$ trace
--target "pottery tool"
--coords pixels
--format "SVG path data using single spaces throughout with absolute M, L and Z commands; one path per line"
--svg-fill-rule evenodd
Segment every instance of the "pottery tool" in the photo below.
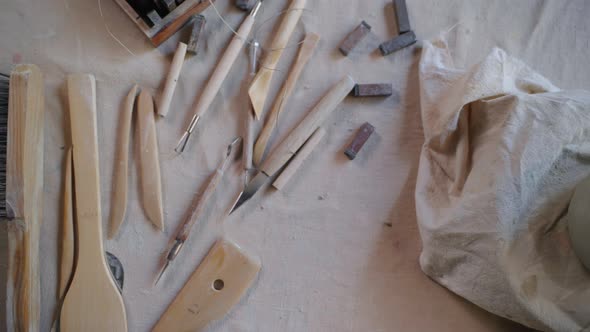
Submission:
M 139 151 L 139 163 L 141 182 L 143 207 L 147 217 L 159 230 L 164 230 L 164 222 L 161 181 L 161 177 L 158 152 L 158 145 L 155 121 L 154 104 L 152 96 L 144 88 L 141 92 L 138 98 L 137 117 L 137 124 Z
M 347 75 L 343 78 L 329 90 L 309 113 L 289 134 L 260 166 L 257 175 L 251 180 L 234 205 L 230 213 L 234 211 L 244 203 L 249 200 L 268 179 L 276 174 L 293 156 L 311 135 L 336 108 L 350 92 L 355 84 L 353 78 Z
M 275 128 L 282 110 L 286 107 L 287 101 L 293 92 L 297 82 L 304 68 L 310 59 L 313 52 L 319 41 L 320 36 L 314 33 L 308 33 L 305 38 L 299 50 L 297 57 L 290 70 L 288 76 L 276 98 L 264 126 L 259 135 L 254 148 L 253 160 L 256 165 L 260 165 L 272 134 Z
M 119 137 L 119 141 L 117 145 L 116 159 L 114 172 L 113 197 L 111 202 L 110 223 L 108 235 L 109 240 L 115 237 L 125 218 L 128 196 L 128 174 L 129 152 L 129 142 L 131 131 L 132 116 L 137 92 L 137 85 L 134 85 L 126 97 L 123 110 L 119 124 L 120 128 Z
M 103 247 L 100 196 L 98 150 L 96 114 L 96 89 L 94 76 L 87 74 L 74 74 L 68 76 L 67 84 L 69 101 L 74 163 L 76 218 L 76 242 L 78 243 L 75 263 L 76 268 L 70 286 L 64 299 L 60 316 L 61 332 L 101 332 L 105 331 L 120 332 L 127 331 L 127 324 L 124 303 L 107 265 Z
M 169 111 L 171 102 L 184 61 L 187 49 L 187 44 L 179 42 L 172 61 L 166 81 L 161 95 L 159 101 L 157 108 L 158 113 L 161 117 L 165 117 Z
M 0 185 L 0 218 L 8 221 L 8 248 L 7 299 L 12 299 L 7 303 L 6 328 L 10 331 L 40 331 L 40 303 L 39 246 L 42 220 L 44 140 L 44 86 L 42 73 L 36 65 L 17 65 L 9 76 L 0 76 Z
M 590 176 L 579 183 L 576 187 L 568 209 L 568 228 L 573 250 L 584 266 L 590 271 L 590 243 L 588 240 L 590 237 L 590 206 L 588 203 L 588 199 L 590 196 Z
M 259 1 L 243 22 L 216 67 L 200 97 L 198 102 L 194 110 L 194 114 L 190 122 L 174 150 L 178 153 L 182 153 L 187 145 L 189 139 L 199 120 L 210 107 L 222 84 L 239 54 L 251 31 L 256 17 L 263 1 Z
M 345 56 L 348 56 L 349 53 L 370 33 L 371 29 L 370 25 L 364 21 L 362 21 L 359 26 L 358 26 L 351 32 L 347 36 L 341 43 L 339 47 L 340 52 Z
M 409 31 L 398 36 L 390 40 L 379 45 L 379 48 L 383 56 L 385 56 L 402 49 L 406 47 L 410 46 L 417 42 L 416 36 L 413 31 Z
M 223 160 L 209 180 L 209 181 L 203 193 L 195 198 L 189 210 L 190 211 L 183 223 L 179 233 L 176 236 L 174 242 L 166 256 L 164 265 L 161 267 L 154 284 L 155 286 L 164 274 L 164 273 L 169 266 L 175 259 L 183 247 L 184 243 L 188 238 L 193 225 L 199 220 L 209 199 L 214 193 L 226 170 L 230 163 L 231 157 L 235 151 L 239 150 L 239 146 L 243 140 L 239 137 L 235 139 L 228 145 L 226 154 Z
M 292 0 L 271 44 L 271 48 L 269 49 L 258 73 L 249 89 L 249 93 L 257 120 L 262 115 L 267 96 L 269 91 L 272 78 L 274 72 L 282 54 L 294 30 L 296 25 L 300 18 L 305 7 L 307 0 Z
M 350 160 L 354 160 L 359 152 L 372 134 L 376 128 L 366 121 L 359 129 L 354 138 L 350 144 L 344 152 L 344 153 Z
M 176 331 L 183 332 L 203 330 L 210 322 L 220 319 L 235 305 L 251 286 L 261 269 L 261 264 L 259 260 L 249 256 L 236 245 L 228 240 L 220 239 L 214 245 L 201 263 L 194 272 L 154 327 L 152 332 L 163 332 Z
M 253 125 L 254 125 L 255 117 L 251 103 L 248 100 L 247 104 L 245 118 L 245 136 L 243 146 L 244 179 L 244 187 L 248 183 L 249 177 L 253 167 L 254 130 Z M 257 63 L 259 47 L 259 43 L 257 41 L 253 40 L 250 45 L 249 52 L 250 67 L 249 81 L 250 83 L 256 74 L 257 68 Z
M 305 143 L 276 179 L 271 185 L 278 190 L 282 190 L 287 183 L 291 178 L 297 171 L 315 148 L 319 143 L 324 136 L 326 132 L 323 128 L 319 127 Z
M 206 22 L 206 18 L 202 15 L 195 15 L 192 24 L 191 32 L 188 44 L 187 45 L 187 51 L 195 55 L 198 53 L 199 44 Z
M 393 4 L 395 9 L 396 19 L 397 24 L 398 28 L 398 33 L 401 34 L 411 31 L 411 29 L 407 7 L 406 0 L 393 0 Z
M 154 46 L 158 46 L 179 30 L 193 15 L 198 14 L 205 10 L 214 0 L 185 0 L 177 6 L 174 4 L 174 0 L 170 0 L 162 6 L 159 1 L 139 0 L 114 0 L 138 27 L 148 38 Z
M 391 96 L 393 93 L 393 89 L 392 84 L 388 83 L 381 83 L 379 84 L 356 84 L 351 94 L 352 96 L 357 97 L 380 97 Z

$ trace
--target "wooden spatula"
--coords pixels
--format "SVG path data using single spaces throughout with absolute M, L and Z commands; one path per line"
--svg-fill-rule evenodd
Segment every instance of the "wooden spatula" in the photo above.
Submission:
M 238 246 L 227 240 L 221 239 L 214 245 L 205 258 L 195 271 L 155 326 L 152 332 L 185 332 L 200 331 L 210 323 L 223 317 L 242 296 L 248 289 L 256 277 L 261 267 L 260 262 L 244 253 Z
M 127 332 L 127 324 L 124 304 L 117 287 L 111 277 L 104 256 L 102 237 L 98 156 L 96 112 L 96 89 L 94 76 L 87 74 L 76 74 L 68 76 L 67 82 L 73 150 L 77 228 L 76 236 L 78 245 L 76 269 L 69 289 L 64 300 L 60 318 L 61 332 L 105 332 Z

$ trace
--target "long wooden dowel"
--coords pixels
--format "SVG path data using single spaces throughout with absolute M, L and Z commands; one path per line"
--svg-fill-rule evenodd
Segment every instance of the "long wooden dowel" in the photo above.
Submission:
M 272 185 L 278 190 L 282 190 L 287 183 L 291 178 L 297 171 L 315 148 L 319 143 L 324 136 L 326 132 L 323 128 L 319 127 L 305 143 L 301 149 L 297 153 L 289 163 L 287 167 L 282 171 L 278 178 L 274 181 Z
M 162 117 L 165 117 L 168 113 L 172 99 L 177 83 L 184 61 L 187 50 L 187 44 L 179 42 L 172 61 L 171 65 L 165 84 L 164 88 L 160 97 L 157 109 L 158 114 Z
M 305 7 L 307 0 L 292 0 L 271 44 L 271 45 L 258 73 L 249 89 L 249 93 L 257 119 L 261 117 L 269 90 L 273 74 L 284 50 L 294 30 L 296 25 L 300 18 Z
M 291 158 L 311 135 L 337 107 L 344 98 L 348 95 L 355 85 L 355 81 L 348 74 L 329 90 L 309 113 L 272 152 L 266 160 L 262 164 L 259 169 L 267 175 L 272 176 L 282 168 Z
M 117 146 L 115 161 L 113 191 L 113 198 L 111 202 L 110 223 L 108 234 L 108 238 L 111 239 L 115 237 L 125 218 L 128 196 L 128 174 L 129 152 L 129 144 L 131 132 L 132 118 L 135 101 L 138 87 L 134 85 L 128 94 L 126 98 L 120 121 L 119 142 Z
M 253 155 L 253 160 L 256 165 L 260 164 L 262 160 L 270 139 L 278 121 L 279 116 L 286 105 L 289 98 L 293 92 L 297 82 L 305 66 L 311 57 L 315 48 L 319 42 L 320 36 L 314 33 L 308 33 L 305 38 L 301 46 L 297 57 L 289 72 L 288 76 L 275 100 L 274 104 L 268 116 L 264 126 L 260 133 L 255 145 Z

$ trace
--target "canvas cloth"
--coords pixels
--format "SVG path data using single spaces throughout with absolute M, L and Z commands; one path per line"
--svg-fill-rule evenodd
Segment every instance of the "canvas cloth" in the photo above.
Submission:
M 586 91 L 571 91 L 561 90 L 517 59 L 496 48 L 481 63 L 464 70 L 456 64 L 445 41 L 443 37 L 425 43 L 420 64 L 421 113 L 425 137 L 421 155 L 416 190 L 416 208 L 423 248 L 420 261 L 423 272 L 452 291 L 487 310 L 539 330 L 574 331 L 590 331 L 590 272 L 585 269 L 572 250 L 567 228 L 567 209 L 574 187 L 590 173 L 590 93 Z

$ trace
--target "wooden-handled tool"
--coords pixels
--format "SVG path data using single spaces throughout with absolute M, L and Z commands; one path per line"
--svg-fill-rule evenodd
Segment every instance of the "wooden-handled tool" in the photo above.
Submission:
M 94 76 L 87 74 L 75 74 L 68 76 L 67 86 L 69 101 L 74 163 L 76 214 L 77 225 L 76 238 L 78 244 L 76 267 L 72 281 L 63 303 L 60 319 L 61 332 L 102 332 L 106 331 L 119 332 L 128 331 L 124 304 L 121 296 L 107 266 L 103 250 L 99 174 L 96 110 L 96 89 Z
M 251 85 L 249 91 L 250 96 L 257 120 L 261 116 L 271 84 L 272 77 L 281 56 L 294 30 L 296 25 L 300 18 L 305 7 L 307 0 L 292 0 L 290 5 L 279 27 L 271 45 L 259 71 Z
M 159 320 L 151 332 L 185 332 L 200 331 L 212 321 L 222 318 L 240 299 L 250 286 L 256 277 L 261 267 L 260 262 L 256 259 L 251 258 L 232 242 L 222 239 L 215 244 Z
M 355 83 L 352 77 L 347 75 L 343 78 L 327 92 L 310 112 L 289 134 L 260 166 L 258 174 L 253 178 L 241 194 L 231 211 L 234 211 L 253 196 L 264 183 L 281 169 L 292 157 L 312 134 L 335 109 L 350 92 L 353 88 Z
M 281 89 L 268 116 L 265 124 L 255 144 L 253 158 L 255 164 L 258 165 L 261 163 L 269 141 L 278 120 L 280 114 L 285 107 L 290 96 L 294 90 L 297 81 L 320 39 L 320 36 L 314 33 L 309 33 L 306 36 L 301 46 L 297 57 L 289 72 L 288 76 Z
M 163 203 L 162 198 L 161 177 L 158 152 L 158 145 L 155 121 L 154 104 L 152 96 L 144 88 L 138 97 L 137 118 L 137 127 L 138 137 L 141 180 L 143 207 L 147 216 L 154 225 L 160 230 L 164 229 Z
M 165 117 L 169 110 L 176 86 L 184 61 L 187 50 L 187 44 L 179 42 L 173 58 L 169 72 L 161 95 L 159 101 L 157 108 L 158 114 L 163 117 Z
M 262 2 L 260 0 L 243 22 L 216 67 L 200 97 L 198 102 L 194 110 L 194 114 L 184 133 L 176 146 L 175 151 L 179 153 L 183 152 L 193 131 L 199 120 L 209 108 L 218 92 L 222 84 L 239 54 L 251 31 L 254 24 L 256 15 L 259 11 Z
M 3 123 L 0 127 L 0 135 L 7 139 L 2 141 L 2 154 L 6 153 L 6 165 L 1 165 L 2 183 L 6 185 L 6 198 L 2 197 L 1 216 L 10 220 L 8 239 L 9 260 L 7 298 L 13 300 L 7 304 L 7 329 L 15 331 L 40 331 L 40 303 L 39 246 L 42 217 L 44 126 L 44 87 L 42 73 L 36 65 L 18 65 L 9 76 L 9 91 L 0 91 L 0 100 L 4 92 L 8 92 L 8 105 L 0 110 L 0 119 Z

